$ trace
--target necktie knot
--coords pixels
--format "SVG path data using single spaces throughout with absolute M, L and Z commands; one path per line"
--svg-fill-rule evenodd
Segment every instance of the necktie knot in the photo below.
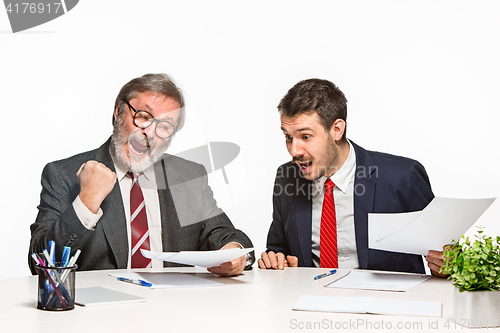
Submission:
M 327 179 L 325 182 L 324 186 L 325 188 L 325 192 L 328 193 L 332 193 L 333 191 L 333 189 L 335 185 L 331 179 Z
M 132 185 L 136 183 L 138 179 L 138 177 L 139 175 L 135 173 L 133 173 L 129 171 L 128 173 L 127 171 L 127 175 L 132 179 Z

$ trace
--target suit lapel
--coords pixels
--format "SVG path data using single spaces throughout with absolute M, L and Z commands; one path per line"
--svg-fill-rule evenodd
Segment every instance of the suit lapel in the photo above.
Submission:
M 297 224 L 297 235 L 299 242 L 300 249 L 304 263 L 303 262 L 304 266 L 308 267 L 312 266 L 312 250 L 311 252 L 312 244 L 312 200 L 302 200 L 307 197 L 301 197 L 297 199 L 295 203 L 297 208 L 295 220 Z
M 351 141 L 355 150 L 356 156 L 356 172 L 354 186 L 354 218 L 356 245 L 360 269 L 367 269 L 368 263 L 368 213 L 373 212 L 374 198 L 376 183 L 376 175 L 374 166 L 370 157 L 366 150 L 358 146 Z
M 162 158 L 161 161 L 155 164 L 155 174 L 157 182 L 160 207 L 162 232 L 162 241 L 163 251 L 167 252 L 172 250 L 181 248 L 179 242 L 181 234 L 181 228 L 179 219 L 176 208 L 177 202 L 174 203 L 173 197 L 182 197 L 186 194 L 182 190 L 180 185 L 182 181 L 180 174 L 167 163 L 169 161 L 165 162 L 166 158 Z M 184 203 L 179 203 L 181 205 L 186 205 L 185 200 Z M 178 207 L 177 208 L 182 209 L 186 207 Z
M 114 188 L 100 206 L 105 214 L 99 221 L 112 252 L 115 258 L 118 268 L 126 268 L 128 259 L 128 244 L 126 220 L 124 211 L 123 202 L 120 189 L 118 182 L 116 182 Z M 109 150 L 110 140 L 109 140 L 97 150 L 96 160 L 102 163 L 114 172 L 116 172 Z
M 292 166 L 297 169 L 294 174 L 298 173 L 300 176 L 292 178 L 292 181 L 296 181 L 296 195 L 292 195 L 292 207 L 288 210 L 295 216 L 292 216 L 292 220 L 295 224 L 295 230 L 298 241 L 301 256 L 298 257 L 303 259 L 302 266 L 308 267 L 312 266 L 312 202 L 311 185 L 312 183 L 302 176 L 296 165 Z

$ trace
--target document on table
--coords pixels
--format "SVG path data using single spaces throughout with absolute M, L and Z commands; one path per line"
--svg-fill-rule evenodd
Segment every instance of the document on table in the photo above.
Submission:
M 442 303 L 435 301 L 420 301 L 398 300 L 370 297 L 346 297 L 324 296 L 303 295 L 295 304 L 292 309 L 302 311 L 332 312 L 347 313 L 373 314 L 388 315 L 411 316 L 442 317 Z
M 435 197 L 424 210 L 418 212 L 385 214 L 372 213 L 368 214 L 369 238 L 369 248 L 397 252 L 425 255 L 431 250 L 442 251 L 443 246 L 459 239 L 477 220 L 487 209 L 494 202 L 495 198 L 481 199 L 465 199 L 439 198 Z
M 231 261 L 248 253 L 255 249 L 252 248 L 239 249 L 235 248 L 233 249 L 229 249 L 209 251 L 192 251 L 170 252 L 165 252 L 161 253 L 149 251 L 141 249 L 143 256 L 147 258 L 166 261 L 180 264 L 205 267 L 207 268 L 219 266 L 223 263 Z
M 329 287 L 353 289 L 378 290 L 385 291 L 391 291 L 404 292 L 429 279 L 430 276 L 418 274 L 405 274 L 374 272 L 353 270 L 336 280 L 324 286 Z
M 165 272 L 136 272 L 134 273 L 111 273 L 108 275 L 118 278 L 120 277 L 132 280 L 142 280 L 152 284 L 151 288 L 156 289 L 183 288 L 201 287 L 220 286 L 225 286 L 225 284 L 183 273 Z
M 79 288 L 75 289 L 75 304 L 82 306 L 90 306 L 111 305 L 127 303 L 143 302 L 147 301 L 145 297 L 125 292 L 102 286 L 93 287 Z

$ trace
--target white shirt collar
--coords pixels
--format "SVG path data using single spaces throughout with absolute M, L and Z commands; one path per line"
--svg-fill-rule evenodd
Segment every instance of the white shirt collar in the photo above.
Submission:
M 312 194 L 315 195 L 323 192 L 324 184 L 329 177 L 337 188 L 341 190 L 344 193 L 346 193 L 350 181 L 355 172 L 356 160 L 355 152 L 352 144 L 347 140 L 349 147 L 349 153 L 348 157 L 342 166 L 335 174 L 330 177 L 323 176 L 313 182 Z

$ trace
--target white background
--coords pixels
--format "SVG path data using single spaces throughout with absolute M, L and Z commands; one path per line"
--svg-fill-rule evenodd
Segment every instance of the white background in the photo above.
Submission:
M 84 0 L 64 16 L 24 32 L 12 34 L 6 12 L 0 9 L 0 111 L 4 136 L 1 169 L 0 279 L 30 274 L 27 266 L 30 226 L 35 220 L 39 200 L 41 171 L 46 163 L 99 147 L 112 132 L 111 120 L 114 100 L 121 86 L 133 78 L 149 72 L 170 73 L 185 93 L 188 115 L 186 127 L 175 138 L 169 152 L 176 153 L 214 141 L 234 142 L 241 147 L 240 155 L 226 167 L 229 185 L 225 185 L 220 170 L 211 174 L 210 181 L 220 205 L 236 225 L 250 236 L 258 253 L 263 252 L 272 211 L 271 196 L 276 167 L 289 160 L 280 128 L 276 107 L 281 97 L 299 80 L 314 77 L 324 78 L 335 82 L 348 98 L 348 137 L 365 148 L 411 157 L 420 161 L 426 167 L 436 196 L 468 198 L 497 197 L 500 191 L 499 163 L 500 19 L 500 3 L 495 1 L 253 1 L 112 1 Z M 500 234 L 500 203 L 496 202 L 479 220 L 490 235 Z

